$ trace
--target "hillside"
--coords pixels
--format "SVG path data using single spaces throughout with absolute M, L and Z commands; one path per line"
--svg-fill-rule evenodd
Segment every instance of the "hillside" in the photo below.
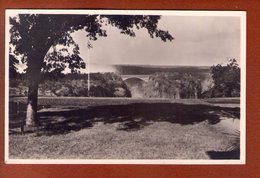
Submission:
M 209 73 L 210 71 L 210 67 L 208 66 L 173 66 L 155 65 L 114 65 L 114 67 L 117 73 L 121 75 L 149 75 L 153 74 L 157 72 L 168 72 L 175 73 L 173 72 L 183 73 L 198 74 L 202 74 Z

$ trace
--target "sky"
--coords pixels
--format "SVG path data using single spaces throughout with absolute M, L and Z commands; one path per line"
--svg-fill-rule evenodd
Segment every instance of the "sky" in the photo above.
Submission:
M 226 63 L 228 58 L 236 58 L 239 64 L 240 58 L 240 17 L 195 16 L 162 16 L 159 22 L 158 26 L 160 29 L 169 31 L 171 35 L 175 38 L 172 42 L 164 42 L 158 38 L 151 39 L 150 37 L 145 29 L 140 30 L 136 30 L 136 37 L 131 37 L 121 34 L 119 30 L 114 27 L 106 27 L 108 37 L 101 37 L 96 41 L 90 41 L 94 47 L 90 49 L 90 64 L 94 63 L 99 65 L 108 64 L 159 65 L 177 65 L 200 66 L 209 66 L 221 63 Z M 78 32 L 73 35 L 74 40 L 79 44 L 81 57 L 87 62 L 88 56 L 88 51 L 87 44 L 88 40 L 85 36 L 86 32 Z
M 80 48 L 80 55 L 87 64 L 91 64 L 90 67 L 91 72 L 105 72 L 114 70 L 110 65 L 110 67 L 106 64 L 141 65 L 166 65 L 199 66 L 210 66 L 218 64 L 225 64 L 229 58 L 235 58 L 240 64 L 240 17 L 216 16 L 172 16 L 162 16 L 158 24 L 158 28 L 169 32 L 174 38 L 174 40 L 170 42 L 164 42 L 159 38 L 151 38 L 146 29 L 136 30 L 135 28 L 136 36 L 132 37 L 121 34 L 117 28 L 109 26 L 104 27 L 107 31 L 108 36 L 99 38 L 95 41 L 90 41 L 93 47 L 94 48 L 88 49 L 87 44 L 89 40 L 86 36 L 86 32 L 79 31 L 71 35 Z M 17 67 L 21 72 L 25 65 L 21 65 Z M 88 68 L 80 71 L 85 73 Z

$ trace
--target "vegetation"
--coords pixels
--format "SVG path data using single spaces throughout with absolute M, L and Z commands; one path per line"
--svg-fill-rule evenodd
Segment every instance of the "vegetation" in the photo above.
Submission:
M 109 73 L 101 74 L 102 73 L 91 74 L 91 83 L 90 92 L 88 92 L 87 80 L 88 76 L 85 74 L 66 74 L 51 72 L 42 74 L 42 80 L 40 85 L 39 94 L 41 96 L 81 96 L 114 97 L 120 96 L 123 97 L 130 97 L 130 96 L 142 98 L 173 98 L 177 99 L 184 98 L 199 98 L 232 97 L 238 97 L 240 89 L 240 70 L 235 60 L 230 60 L 227 66 L 218 65 L 211 67 L 211 73 L 205 73 L 198 69 L 197 72 L 192 73 L 186 72 L 158 72 L 150 75 L 148 82 L 142 80 L 137 78 L 132 78 L 122 81 L 121 77 L 113 73 Z M 11 86 L 10 90 L 11 96 L 26 96 L 28 92 L 26 88 L 27 84 L 24 80 L 25 76 L 24 74 L 15 74 L 16 77 L 11 77 Z M 231 95 L 227 93 L 231 91 Z
M 74 96 L 81 97 L 79 96 L 112 97 L 131 97 L 131 94 L 126 85 L 121 78 L 121 77 L 113 73 L 105 73 L 103 74 L 99 73 L 95 73 L 90 75 L 91 80 L 90 85 L 90 91 L 88 91 L 88 75 L 84 74 L 61 74 L 54 78 L 49 74 L 45 74 L 42 76 L 43 80 L 39 86 L 39 96 Z M 10 86 L 9 88 L 10 92 L 10 96 L 27 96 L 28 90 L 27 85 L 28 81 L 25 78 L 25 76 L 20 74 L 19 78 L 10 80 Z
M 223 65 L 219 64 L 211 67 L 211 73 L 214 84 L 212 88 L 208 91 L 205 94 L 206 97 L 239 97 L 240 95 L 240 69 L 235 59 L 230 59 L 227 65 Z
M 126 15 L 90 15 L 44 14 L 21 14 L 9 18 L 10 26 L 11 24 L 10 33 L 11 38 L 10 41 L 14 48 L 13 53 L 17 56 L 22 56 L 22 62 L 26 63 L 28 67 L 26 71 L 29 77 L 28 88 L 28 113 L 26 120 L 26 126 L 33 126 L 37 125 L 37 106 L 38 88 L 40 80 L 40 75 L 41 71 L 49 72 L 50 71 L 61 72 L 68 66 L 72 73 L 77 71 L 80 68 L 85 68 L 85 64 L 79 55 L 79 47 L 72 38 L 71 34 L 77 31 L 82 30 L 86 31 L 89 40 L 97 40 L 98 37 L 106 37 L 107 35 L 106 31 L 103 27 L 103 25 L 110 25 L 116 27 L 124 34 L 131 36 L 135 36 L 134 28 L 138 29 L 142 28 L 147 29 L 148 33 L 151 37 L 159 37 L 164 41 L 173 40 L 173 37 L 166 31 L 161 30 L 157 28 L 157 24 L 161 16 Z M 68 46 L 74 49 L 71 52 L 67 49 Z M 90 42 L 87 47 L 91 47 Z M 56 48 L 60 46 L 60 50 Z
M 190 68 L 181 72 L 175 72 L 179 70 L 175 68 L 170 69 L 170 67 L 166 68 L 160 68 L 160 71 L 166 71 L 170 70 L 170 72 L 158 72 L 150 74 L 148 82 L 138 82 L 136 79 L 135 82 L 137 83 L 135 88 L 132 80 L 127 82 L 131 86 L 130 89 L 133 92 L 142 93 L 138 95 L 142 97 L 155 98 L 173 98 L 177 99 L 184 98 L 209 98 L 232 97 L 240 97 L 240 69 L 235 59 L 230 59 L 227 65 L 223 65 L 219 64 L 210 68 L 210 71 L 207 72 L 200 69 L 194 70 L 190 70 Z M 135 71 L 139 73 L 143 70 L 143 72 L 150 72 L 154 69 L 158 71 L 158 68 L 144 67 L 138 68 L 131 65 L 129 69 L 125 66 L 122 68 L 123 72 L 131 72 Z M 181 66 L 180 69 L 184 69 Z
M 186 73 L 168 73 L 161 72 L 159 73 L 155 73 L 154 75 L 150 76 L 149 80 L 146 85 L 145 83 L 144 86 L 144 96 L 146 97 L 173 98 L 177 99 L 184 98 L 196 98 L 200 97 L 201 91 L 201 84 L 200 80 L 197 76 Z

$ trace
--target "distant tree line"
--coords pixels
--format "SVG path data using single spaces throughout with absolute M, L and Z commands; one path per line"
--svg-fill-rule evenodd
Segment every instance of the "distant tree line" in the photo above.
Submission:
M 240 97 L 240 69 L 235 59 L 230 59 L 226 65 L 219 64 L 217 65 L 213 65 L 210 69 L 210 74 L 212 81 L 211 85 L 205 90 L 203 90 L 202 82 L 205 78 L 204 73 L 174 72 L 159 72 L 152 74 L 149 78 L 148 82 L 144 82 L 141 87 L 138 87 L 143 97 L 150 98 L 172 98 L 176 99 L 187 98 L 204 98 L 227 97 Z M 134 93 L 130 92 L 137 92 L 129 89 L 132 87 L 127 85 L 120 76 L 114 73 L 106 73 L 104 74 L 100 73 L 90 74 L 91 83 L 89 92 L 88 90 L 88 74 L 70 73 L 67 74 L 52 72 L 43 73 L 41 75 L 41 82 L 39 90 L 39 95 L 64 96 L 85 96 L 108 97 L 131 97 Z M 10 56 L 10 64 L 9 66 L 11 94 L 25 96 L 27 93 L 26 87 L 27 85 L 26 74 L 17 73 L 17 69 L 14 64 L 16 59 Z M 20 80 L 13 80 L 18 79 Z
M 54 77 L 51 76 L 49 72 L 45 74 L 42 74 L 42 81 L 39 87 L 39 96 L 66 96 L 85 97 L 89 96 L 96 97 L 131 97 L 131 93 L 126 85 L 123 81 L 121 77 L 114 73 L 92 73 L 90 76 L 91 80 L 90 81 L 90 90 L 88 90 L 88 74 L 60 74 Z M 26 96 L 28 93 L 28 88 L 26 87 L 28 83 L 28 78 L 26 78 L 26 74 L 17 74 L 15 78 L 11 78 L 9 88 L 10 96 Z

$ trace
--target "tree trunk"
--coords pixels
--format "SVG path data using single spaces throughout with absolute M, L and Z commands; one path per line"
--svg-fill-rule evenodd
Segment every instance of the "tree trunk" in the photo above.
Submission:
M 38 86 L 40 81 L 41 73 L 41 69 L 43 66 L 44 59 L 45 55 L 47 52 L 47 50 L 44 52 L 31 53 L 28 57 L 28 68 L 27 73 L 28 87 L 28 91 L 27 110 L 25 122 L 25 126 L 32 127 L 37 127 L 39 123 L 38 120 L 37 114 L 38 102 Z
M 31 126 L 33 127 L 38 125 L 37 109 L 38 105 L 38 81 L 36 80 L 29 80 L 28 95 L 27 111 L 26 116 L 26 126 Z
M 196 87 L 194 90 L 194 98 L 197 99 L 198 99 L 198 92 Z

